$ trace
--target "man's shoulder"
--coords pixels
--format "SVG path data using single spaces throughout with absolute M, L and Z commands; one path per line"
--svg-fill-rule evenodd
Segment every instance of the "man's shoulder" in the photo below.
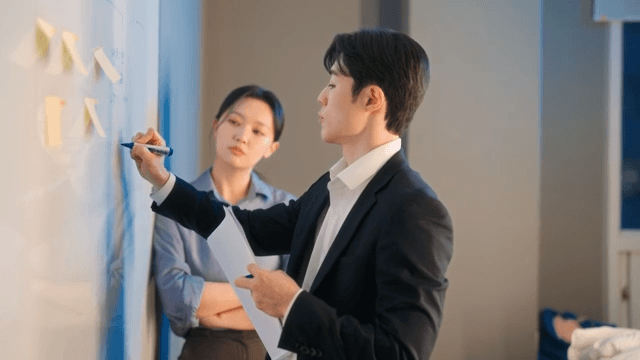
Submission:
M 376 194 L 377 201 L 384 207 L 385 211 L 403 213 L 410 208 L 420 213 L 440 213 L 446 216 L 447 212 L 446 208 L 430 185 L 423 179 L 419 173 L 407 165 L 398 170 L 383 189 Z
M 438 198 L 436 193 L 433 189 L 422 177 L 418 172 L 414 170 L 408 165 L 399 169 L 399 170 L 391 180 L 389 185 L 397 191 L 411 195 L 417 195 L 421 194 L 427 197 Z

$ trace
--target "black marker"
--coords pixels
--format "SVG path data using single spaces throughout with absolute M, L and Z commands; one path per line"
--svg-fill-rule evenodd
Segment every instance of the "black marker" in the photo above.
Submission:
M 144 146 L 151 152 L 158 155 L 168 156 L 172 155 L 173 151 L 173 149 L 169 147 L 152 145 L 148 144 L 142 144 L 138 143 L 139 145 L 143 145 Z M 121 145 L 130 149 L 134 148 L 133 147 L 136 143 L 131 142 L 133 143 L 121 143 Z

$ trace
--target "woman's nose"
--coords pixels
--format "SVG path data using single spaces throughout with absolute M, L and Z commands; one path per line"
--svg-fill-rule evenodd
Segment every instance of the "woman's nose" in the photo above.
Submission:
M 241 126 L 237 128 L 236 132 L 236 136 L 239 141 L 246 142 L 248 141 L 249 135 L 251 130 L 249 126 Z

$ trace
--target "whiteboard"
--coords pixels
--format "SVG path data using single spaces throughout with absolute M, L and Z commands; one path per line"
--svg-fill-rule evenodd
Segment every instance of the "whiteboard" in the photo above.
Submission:
M 148 283 L 153 219 L 148 200 L 149 187 L 136 173 L 135 166 L 117 144 L 149 126 L 156 126 L 158 57 L 158 0 L 70 0 L 50 1 L 5 1 L 0 17 L 0 108 L 3 128 L 0 132 L 0 148 L 5 156 L 0 184 L 0 285 L 3 295 L 0 299 L 0 336 L 3 340 L 2 359 L 38 359 L 103 358 L 113 302 L 118 298 L 111 289 L 125 289 L 122 330 L 127 338 L 121 349 L 129 359 L 149 358 L 153 325 L 146 314 L 150 307 Z M 100 46 L 121 77 L 115 84 L 94 61 L 94 49 Z M 44 19 L 54 30 L 44 53 L 39 53 L 43 31 L 37 25 L 37 19 Z M 65 100 L 55 122 L 48 111 L 46 97 Z M 91 100 L 102 131 L 86 117 L 87 98 Z M 63 42 L 65 32 L 75 35 L 75 50 Z M 54 127 L 58 140 L 51 142 Z

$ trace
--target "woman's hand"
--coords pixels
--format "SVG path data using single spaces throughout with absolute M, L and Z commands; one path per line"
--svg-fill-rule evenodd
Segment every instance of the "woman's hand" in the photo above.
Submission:
M 168 180 L 170 176 L 169 173 L 164 166 L 164 156 L 157 155 L 150 152 L 146 147 L 135 145 L 131 151 L 131 157 L 136 163 L 137 168 L 141 176 L 152 184 L 157 189 L 161 188 Z M 158 132 L 151 128 L 149 128 L 145 134 L 139 132 L 132 138 L 132 142 L 140 144 L 145 144 L 165 146 L 165 142 Z

